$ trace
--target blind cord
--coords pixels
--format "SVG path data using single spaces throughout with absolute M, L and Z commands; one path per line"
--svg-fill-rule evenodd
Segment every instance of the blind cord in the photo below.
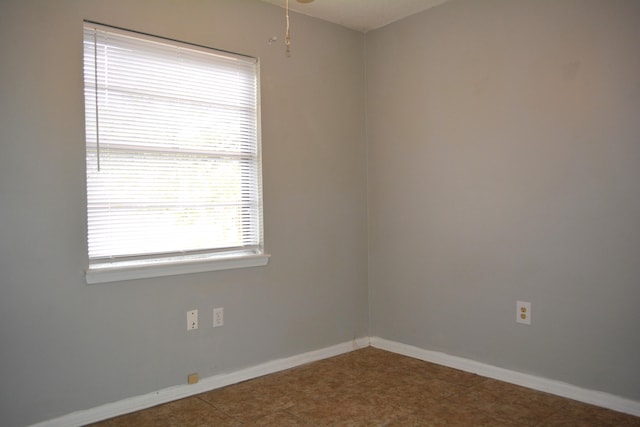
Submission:
M 289 0 L 286 0 L 286 31 L 285 38 L 286 52 L 286 56 L 289 57 L 291 56 L 290 45 L 291 45 L 290 32 L 290 28 L 289 7 Z
M 95 109 L 96 131 L 96 144 L 97 166 L 97 170 L 99 173 L 101 169 L 100 158 L 100 143 L 99 120 L 98 85 L 98 80 L 97 41 L 97 31 L 94 31 L 94 77 Z

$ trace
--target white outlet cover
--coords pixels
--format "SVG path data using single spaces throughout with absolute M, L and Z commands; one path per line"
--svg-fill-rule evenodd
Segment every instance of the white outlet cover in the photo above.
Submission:
M 220 308 L 214 308 L 213 311 L 213 327 L 220 327 L 224 325 L 224 310 L 221 306 Z
M 531 302 L 517 301 L 516 322 L 527 325 L 531 325 Z
M 187 330 L 189 331 L 198 329 L 198 311 L 196 308 L 195 310 L 191 310 L 187 312 Z

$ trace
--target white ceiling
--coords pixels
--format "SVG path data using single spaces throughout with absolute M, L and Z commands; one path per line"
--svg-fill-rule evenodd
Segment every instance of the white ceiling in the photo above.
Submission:
M 289 0 L 289 6 L 290 10 L 338 24 L 353 29 L 364 32 L 378 28 L 403 18 L 443 3 L 450 0 L 315 0 L 311 2 L 293 0 Z M 276 5 L 284 8 L 286 0 L 261 0 Z

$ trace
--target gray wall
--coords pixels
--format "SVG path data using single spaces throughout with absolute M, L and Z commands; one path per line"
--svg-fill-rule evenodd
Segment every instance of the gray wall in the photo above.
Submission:
M 70 1 L 0 0 L 0 400 L 0 425 L 23 425 L 184 383 L 189 373 L 198 372 L 203 378 L 367 336 L 366 201 L 363 34 L 299 15 L 292 15 L 293 57 L 284 57 L 284 9 L 251 0 L 84 0 Z M 87 267 L 82 64 L 82 19 L 90 20 L 261 57 L 265 238 L 271 262 L 265 267 L 86 286 L 82 271 Z M 186 333 L 186 311 L 194 307 L 200 310 L 200 330 Z M 225 307 L 225 327 L 210 328 L 213 307 Z M 280 42 L 270 47 L 266 41 L 275 34 Z
M 640 101 L 640 2 L 633 0 L 456 0 L 366 35 L 370 244 L 369 281 L 371 308 L 371 335 L 639 400 L 640 394 Z M 515 323 L 515 300 L 532 301 L 532 326 Z

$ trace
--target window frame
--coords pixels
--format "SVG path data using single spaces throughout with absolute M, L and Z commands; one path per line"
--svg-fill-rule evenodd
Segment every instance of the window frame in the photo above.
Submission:
M 178 248 L 170 252 L 118 257 L 97 257 L 91 258 L 88 253 L 89 265 L 85 272 L 86 283 L 90 284 L 135 279 L 250 267 L 267 265 L 270 256 L 264 252 L 262 169 L 260 122 L 260 63 L 258 58 L 224 51 L 208 47 L 106 25 L 90 21 L 83 21 L 83 34 L 88 28 L 122 34 L 142 40 L 166 43 L 176 47 L 184 47 L 231 57 L 245 57 L 255 61 L 256 91 L 255 95 L 256 117 L 256 134 L 255 147 L 257 155 L 254 173 L 258 178 L 257 189 L 259 200 L 257 219 L 252 221 L 250 227 L 257 227 L 258 246 L 245 251 L 234 247 L 228 250 L 208 249 L 183 252 Z M 90 112 L 86 86 L 87 76 L 83 72 L 83 86 L 85 90 L 84 107 L 85 119 Z M 89 163 L 89 134 L 85 138 L 85 165 Z M 87 204 L 87 244 L 89 241 L 89 206 Z M 87 200 L 89 197 L 89 170 L 87 170 Z M 83 54 L 83 68 L 87 66 L 86 54 Z M 85 50 L 86 36 L 83 35 L 83 53 Z M 88 124 L 85 124 L 85 132 L 89 132 Z M 247 231 L 243 226 L 239 231 Z M 99 105 L 96 98 L 95 105 Z

